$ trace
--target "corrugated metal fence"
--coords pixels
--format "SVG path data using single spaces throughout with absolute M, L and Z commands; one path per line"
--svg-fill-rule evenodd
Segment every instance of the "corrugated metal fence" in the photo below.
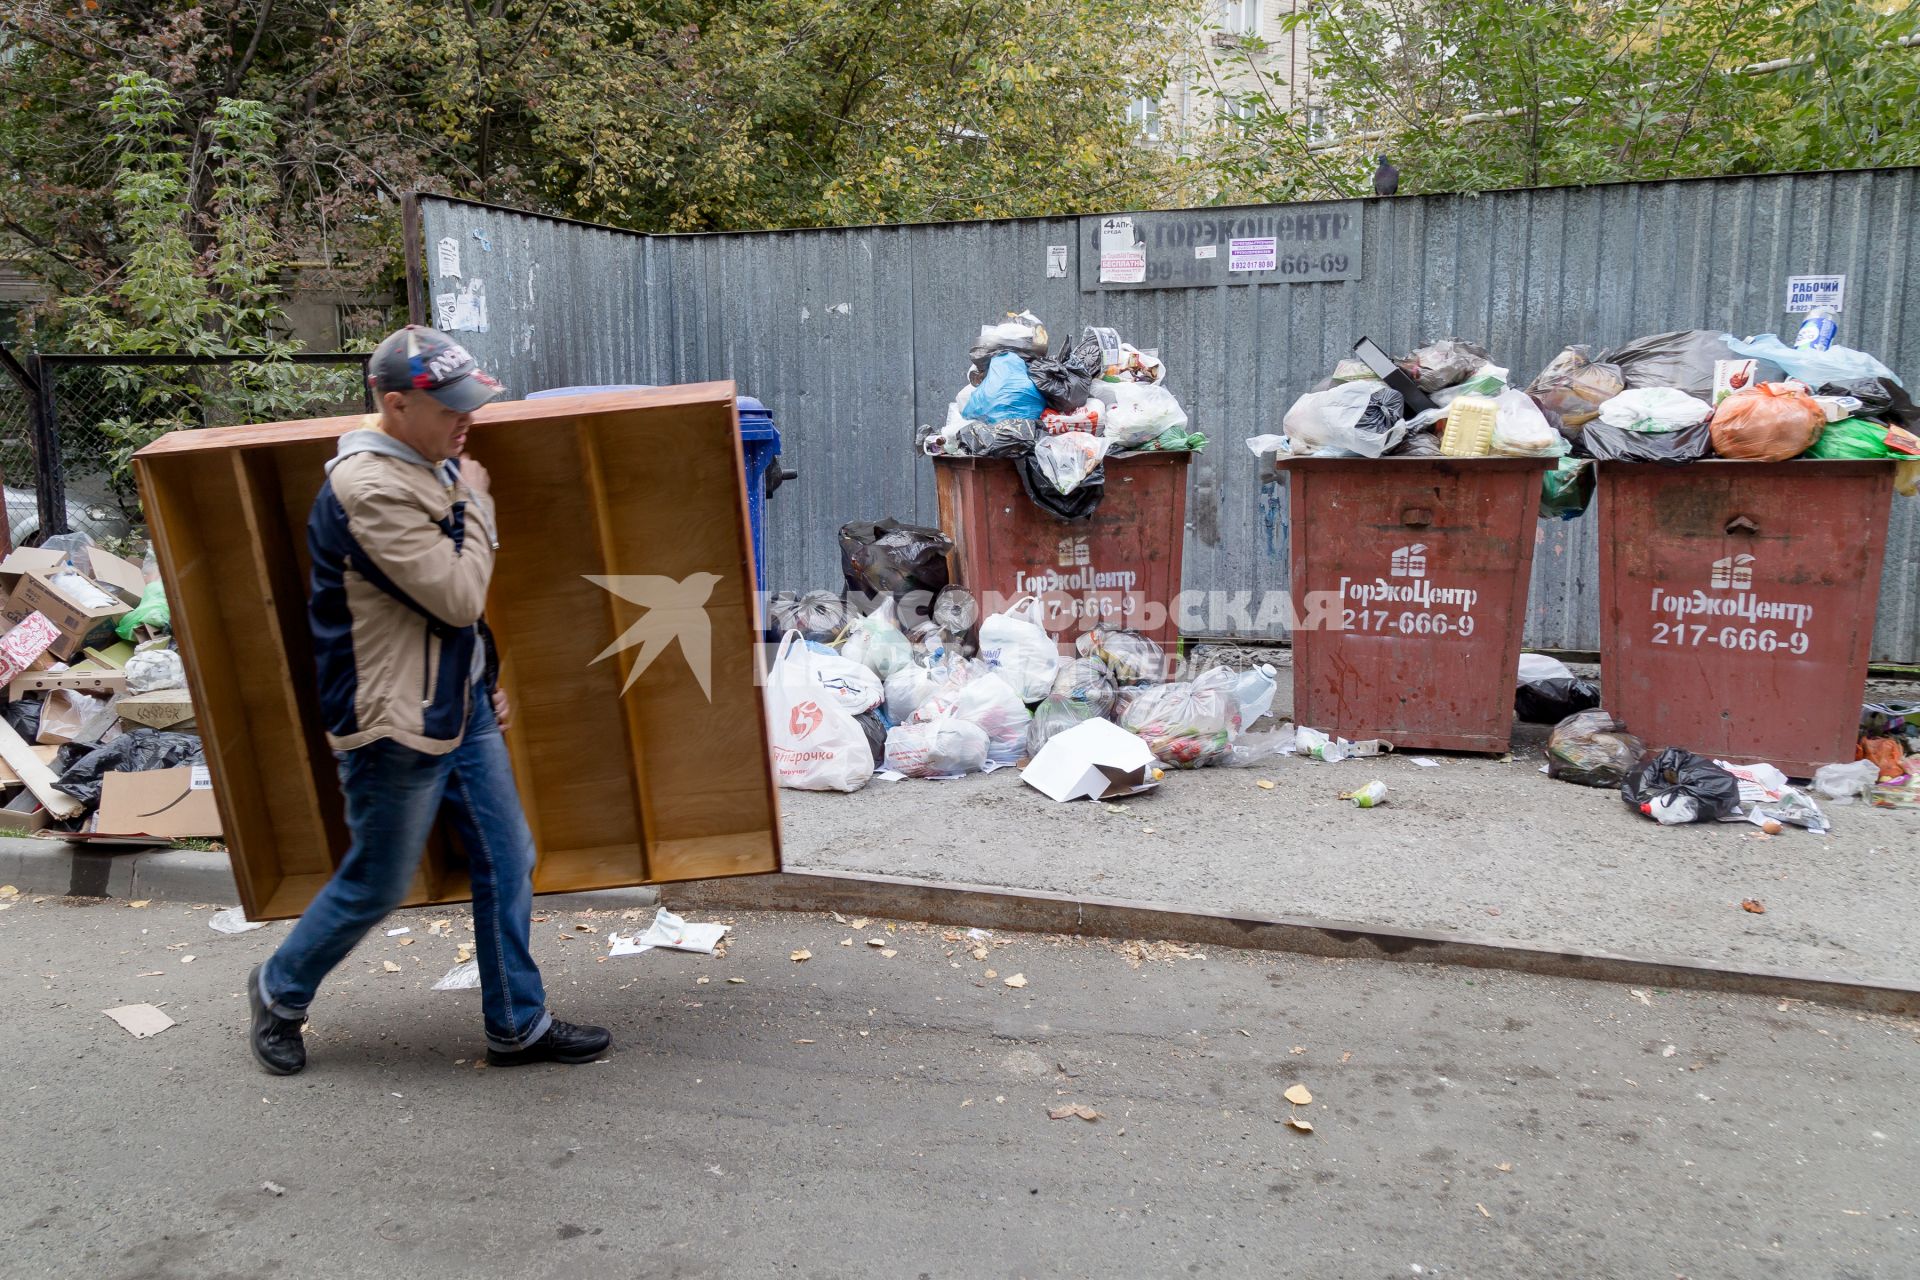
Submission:
M 1842 338 L 1909 376 L 1920 372 L 1920 273 L 1912 272 L 1920 169 L 1896 169 L 1364 201 L 1362 278 L 1343 282 L 1081 291 L 1080 256 L 1094 252 L 1086 220 L 1076 218 L 692 236 L 644 236 L 470 203 L 422 197 L 429 298 L 437 310 L 484 295 L 487 328 L 461 336 L 514 394 L 559 385 L 732 379 L 771 407 L 799 477 L 769 503 L 768 587 L 838 586 L 837 527 L 847 520 L 885 516 L 936 523 L 932 465 L 914 449 L 918 423 L 943 421 L 979 325 L 1005 312 L 1031 308 L 1057 336 L 1102 323 L 1166 359 L 1169 384 L 1214 443 L 1193 466 L 1184 581 L 1188 589 L 1264 590 L 1286 585 L 1285 492 L 1263 492 L 1245 437 L 1278 430 L 1286 408 L 1365 334 L 1396 352 L 1453 333 L 1482 341 L 1519 378 L 1529 377 L 1570 342 L 1616 345 L 1636 335 L 1682 328 L 1793 331 L 1783 307 L 1787 276 L 1828 272 L 1847 276 Z M 1528 644 L 1563 649 L 1598 649 L 1596 522 L 1543 522 L 1529 607 Z M 1878 661 L 1920 662 L 1920 501 L 1897 499 L 1873 648 Z M 1049 246 L 1067 246 L 1066 275 L 1047 275 Z

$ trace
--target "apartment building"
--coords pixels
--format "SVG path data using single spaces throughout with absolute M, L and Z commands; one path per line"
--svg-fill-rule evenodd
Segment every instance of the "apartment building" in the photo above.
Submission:
M 1303 27 L 1287 30 L 1287 19 L 1308 9 L 1308 0 L 1203 0 L 1203 8 L 1186 37 L 1169 85 L 1161 98 L 1140 98 L 1129 106 L 1128 117 L 1145 141 L 1178 145 L 1181 139 L 1256 113 L 1259 108 L 1244 99 L 1257 93 L 1270 109 L 1283 112 L 1306 111 L 1311 122 L 1314 116 L 1311 34 Z

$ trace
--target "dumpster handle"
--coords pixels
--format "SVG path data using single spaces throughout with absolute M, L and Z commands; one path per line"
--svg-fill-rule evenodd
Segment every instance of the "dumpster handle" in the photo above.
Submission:
M 1744 515 L 1736 515 L 1724 525 L 1724 532 L 1730 535 L 1738 533 L 1757 534 L 1759 530 L 1757 522 L 1751 517 Z
M 1433 520 L 1433 514 L 1431 508 L 1417 507 L 1409 507 L 1402 510 L 1401 520 L 1404 525 L 1416 528 L 1422 528 L 1430 526 Z

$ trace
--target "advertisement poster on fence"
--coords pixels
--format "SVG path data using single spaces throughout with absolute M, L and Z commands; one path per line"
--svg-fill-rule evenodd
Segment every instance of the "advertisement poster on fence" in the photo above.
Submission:
M 1842 312 L 1846 278 L 1845 274 L 1792 276 L 1788 278 L 1785 311 L 1790 314 L 1806 314 L 1818 308 L 1830 309 L 1836 313 Z
M 1237 238 L 1229 240 L 1229 272 L 1274 271 L 1278 266 L 1277 237 L 1256 237 L 1252 238 Z

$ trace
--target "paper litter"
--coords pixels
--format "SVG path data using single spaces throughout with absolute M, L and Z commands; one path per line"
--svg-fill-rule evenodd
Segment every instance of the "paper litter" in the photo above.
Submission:
M 264 922 L 254 922 L 247 920 L 241 907 L 230 907 L 215 913 L 209 917 L 209 926 L 215 931 L 225 934 L 238 934 L 266 927 Z
M 721 938 L 730 930 L 728 925 L 705 923 L 692 924 L 662 906 L 647 931 L 623 937 L 617 934 L 609 934 L 610 956 L 638 954 L 657 947 L 713 955 Z
M 149 1038 L 176 1024 L 172 1017 L 148 1002 L 107 1009 L 104 1013 L 137 1039 Z

